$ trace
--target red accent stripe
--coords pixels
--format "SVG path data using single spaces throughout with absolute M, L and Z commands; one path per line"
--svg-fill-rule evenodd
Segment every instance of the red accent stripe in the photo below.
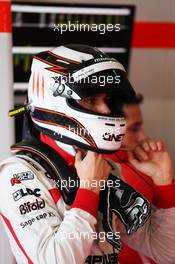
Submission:
M 44 77 L 42 75 L 42 80 L 41 89 L 42 97 L 44 100 Z
M 56 188 L 52 188 L 54 189 L 50 189 L 49 191 L 55 203 L 56 205 L 59 199 L 60 199 L 61 195 L 60 191 Z
M 174 180 L 172 184 L 164 185 L 156 185 L 155 188 L 155 193 L 153 203 L 156 207 L 161 208 L 165 208 L 165 209 L 173 207 L 175 207 L 175 183 Z
M 0 1 L 0 32 L 12 32 L 12 27 L 11 10 L 11 2 L 6 0 L 7 1 Z
M 37 88 L 37 97 L 39 97 L 39 94 L 40 90 L 39 92 L 40 87 L 40 83 L 39 80 L 40 82 L 39 77 L 39 72 L 37 75 L 37 86 L 36 84 Z
M 33 263 L 29 257 L 28 256 L 21 244 L 16 235 L 15 231 L 14 231 L 12 226 L 9 220 L 0 212 L 0 214 L 2 217 L 4 221 L 12 235 L 17 244 L 21 250 L 23 254 L 24 254 L 28 261 L 28 264 L 33 264 Z
M 95 193 L 90 190 L 86 189 L 83 189 L 79 188 L 76 195 L 75 199 L 70 209 L 73 208 L 79 208 L 89 213 L 95 217 L 96 219 L 97 217 L 98 208 L 99 202 L 99 195 Z
M 54 66 L 52 67 L 45 68 L 47 69 L 54 72 L 62 74 L 67 75 L 68 71 L 67 73 L 67 69 L 61 66 L 54 64 L 43 59 L 35 55 L 34 58 L 43 62 L 49 65 Z
M 122 245 L 123 247 L 121 253 L 120 251 L 118 256 L 119 260 L 119 263 L 123 263 L 128 264 L 130 263 L 130 260 L 134 260 L 134 263 L 139 264 L 143 264 L 143 263 L 140 257 L 138 252 L 133 249 L 132 249 L 128 246 L 122 241 Z
M 32 92 L 34 96 L 35 86 L 35 71 L 32 76 Z
M 134 25 L 134 31 L 132 43 L 132 47 L 135 48 L 175 48 L 175 23 L 165 22 L 166 23 L 160 22 L 136 22 Z

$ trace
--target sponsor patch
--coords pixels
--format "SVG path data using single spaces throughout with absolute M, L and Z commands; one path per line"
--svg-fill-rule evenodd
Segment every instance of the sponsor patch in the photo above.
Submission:
M 106 141 L 110 141 L 121 142 L 123 138 L 124 134 L 120 134 L 116 135 L 117 134 L 109 133 L 108 132 L 102 135 L 102 139 Z
M 28 195 L 32 195 L 38 197 L 40 197 L 41 196 L 40 191 L 40 190 L 41 189 L 37 188 L 33 190 L 29 188 L 24 189 L 26 190 L 22 189 L 20 189 L 13 193 L 13 197 L 14 201 L 17 201 L 23 197 L 27 196 Z
M 95 255 L 91 255 L 86 258 L 85 263 L 93 264 L 100 263 L 102 264 L 103 263 L 117 264 L 118 262 L 118 257 L 116 253 L 112 253 L 112 254 Z
M 20 225 L 23 229 L 24 228 L 28 226 L 30 226 L 35 222 L 39 221 L 43 219 L 47 219 L 51 217 L 55 217 L 56 215 L 52 212 L 45 212 L 43 213 L 42 213 L 38 215 L 37 216 L 32 218 L 20 223 Z
M 28 172 L 24 172 L 18 173 L 13 175 L 13 178 L 11 178 L 11 185 L 14 186 L 15 184 L 19 184 L 22 182 L 20 181 L 29 180 L 33 180 L 34 178 L 34 174 L 30 171 L 26 171 Z
M 44 208 L 45 206 L 45 201 L 43 199 L 41 200 L 36 199 L 35 202 L 27 202 L 19 206 L 19 210 L 22 215 L 24 215 L 33 211 L 40 210 Z

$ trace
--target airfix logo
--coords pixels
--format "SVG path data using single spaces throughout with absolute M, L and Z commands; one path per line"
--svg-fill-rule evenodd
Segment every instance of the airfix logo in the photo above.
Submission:
M 17 191 L 13 193 L 13 197 L 14 201 L 17 201 L 23 197 L 29 195 L 34 195 L 35 197 L 39 197 L 41 196 L 40 191 L 40 190 L 41 189 L 37 188 L 33 190 L 28 188 L 26 188 L 25 192 L 23 189 L 17 190 Z
M 34 174 L 30 171 L 26 171 L 28 172 L 23 172 L 16 174 L 14 174 L 12 179 L 11 180 L 11 184 L 12 186 L 16 184 L 20 184 L 22 180 L 23 181 L 26 180 L 30 180 L 34 179 Z
M 36 201 L 32 203 L 31 202 L 27 202 L 19 206 L 20 213 L 23 215 L 24 215 L 31 212 L 31 211 L 43 209 L 45 206 L 45 201 L 42 199 L 40 202 L 37 198 Z
M 110 141 L 121 142 L 123 138 L 123 136 L 126 134 L 119 134 L 117 135 L 109 133 L 104 133 L 106 134 L 103 134 L 102 138 L 104 138 L 102 139 L 106 141 Z

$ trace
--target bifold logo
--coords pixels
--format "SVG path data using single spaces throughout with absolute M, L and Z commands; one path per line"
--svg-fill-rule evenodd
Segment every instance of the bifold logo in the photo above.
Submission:
M 32 211 L 43 209 L 45 206 L 45 201 L 43 199 L 40 201 L 39 202 L 37 198 L 36 201 L 32 203 L 30 202 L 25 203 L 19 206 L 20 213 L 23 215 L 24 215 L 31 212 Z

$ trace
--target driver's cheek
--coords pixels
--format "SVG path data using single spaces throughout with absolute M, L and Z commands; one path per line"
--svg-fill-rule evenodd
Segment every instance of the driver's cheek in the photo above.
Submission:
M 131 136 L 130 134 L 130 139 L 133 145 L 137 145 L 139 143 L 139 139 L 138 132 L 133 132 Z
M 137 133 L 130 131 L 126 131 L 126 133 L 123 140 L 123 144 L 127 146 L 132 148 L 133 147 L 138 144 L 137 135 Z
M 138 142 L 145 140 L 146 138 L 145 132 L 143 128 L 141 128 L 138 132 L 137 138 L 138 136 Z

